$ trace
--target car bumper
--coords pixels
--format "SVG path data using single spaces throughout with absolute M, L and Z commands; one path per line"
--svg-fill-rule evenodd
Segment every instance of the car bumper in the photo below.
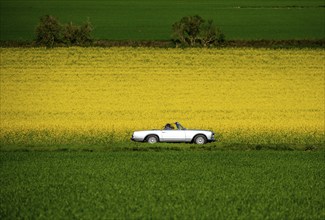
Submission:
M 214 135 L 209 139 L 206 141 L 210 143 L 211 142 L 215 142 L 216 140 L 214 136 Z
M 132 141 L 139 142 L 144 141 L 138 138 L 132 137 L 131 137 L 130 140 Z

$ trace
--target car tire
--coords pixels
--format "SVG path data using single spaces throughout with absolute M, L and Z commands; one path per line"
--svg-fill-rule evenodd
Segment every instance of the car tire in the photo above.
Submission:
M 158 137 L 155 135 L 151 135 L 147 137 L 146 140 L 148 143 L 153 144 L 158 142 Z
M 197 144 L 203 144 L 207 143 L 207 138 L 203 135 L 197 135 L 194 140 L 194 143 Z

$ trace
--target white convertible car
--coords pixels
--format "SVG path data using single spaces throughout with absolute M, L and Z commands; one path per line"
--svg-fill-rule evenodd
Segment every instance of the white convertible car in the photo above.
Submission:
M 200 144 L 204 144 L 208 142 L 212 142 L 215 141 L 214 135 L 214 131 L 202 130 L 197 130 L 187 129 L 183 127 L 180 123 L 177 122 L 169 124 L 166 124 L 162 130 L 154 130 L 134 131 L 131 140 L 135 141 L 152 143 L 163 142 L 186 142 Z

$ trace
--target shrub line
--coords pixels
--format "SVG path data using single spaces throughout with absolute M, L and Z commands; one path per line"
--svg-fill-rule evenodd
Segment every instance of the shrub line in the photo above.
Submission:
M 325 39 L 310 40 L 304 39 L 302 40 L 228 40 L 216 46 L 211 46 L 208 48 L 239 48 L 243 47 L 260 48 L 325 48 Z M 176 45 L 173 41 L 169 40 L 106 40 L 96 40 L 92 42 L 83 44 L 73 45 L 80 47 L 104 47 L 102 48 L 111 47 L 142 47 L 165 48 L 183 48 Z M 0 40 L 0 47 L 3 48 L 11 47 L 18 48 L 25 48 L 44 47 L 39 45 L 34 41 L 8 40 Z M 70 47 L 64 44 L 58 44 L 54 47 Z

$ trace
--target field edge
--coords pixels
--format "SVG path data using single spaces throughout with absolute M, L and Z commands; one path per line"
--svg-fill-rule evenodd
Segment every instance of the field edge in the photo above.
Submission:
M 228 40 L 224 42 L 214 46 L 210 46 L 209 48 L 261 48 L 325 48 L 325 38 L 323 39 L 303 39 L 281 40 L 267 40 L 263 39 L 255 40 Z M 102 39 L 98 40 L 94 40 L 92 43 L 87 43 L 80 45 L 71 45 L 71 46 L 88 47 L 104 47 L 102 48 L 111 47 L 136 47 L 169 48 L 173 48 L 184 47 L 174 43 L 172 40 L 115 40 Z M 9 47 L 18 48 L 26 48 L 43 47 L 35 42 L 36 41 L 15 40 L 0 40 L 0 48 L 11 48 Z M 53 47 L 71 47 L 68 45 L 60 44 Z

